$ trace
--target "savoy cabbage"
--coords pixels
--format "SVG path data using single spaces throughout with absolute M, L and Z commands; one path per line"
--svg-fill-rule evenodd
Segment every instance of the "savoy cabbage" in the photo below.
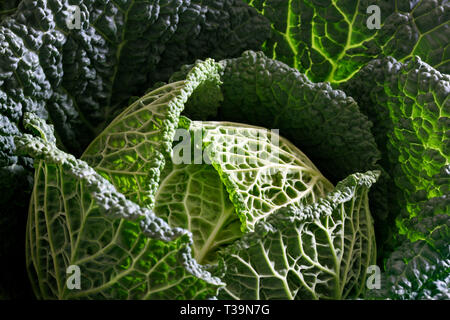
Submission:
M 305 155 L 287 140 L 263 129 L 227 122 L 199 122 L 179 117 L 189 97 L 202 92 L 204 86 L 215 84 L 220 87 L 226 83 L 227 64 L 234 64 L 233 60 L 218 62 L 208 60 L 198 63 L 188 72 L 185 79 L 159 87 L 136 101 L 115 119 L 89 146 L 79 160 L 56 147 L 52 128 L 32 114 L 26 113 L 25 126 L 39 135 L 26 134 L 15 139 L 20 152 L 36 158 L 35 189 L 31 200 L 27 231 L 27 265 L 36 295 L 40 298 L 61 299 L 91 298 L 143 298 L 210 298 L 228 293 L 234 298 L 248 298 L 247 285 L 240 283 L 242 268 L 235 260 L 239 255 L 229 248 L 241 245 L 232 241 L 245 236 L 240 241 L 259 246 L 258 242 L 272 239 L 259 229 L 268 229 L 260 221 L 276 219 L 287 206 L 296 212 L 288 217 L 298 216 L 298 222 L 289 222 L 274 236 L 294 245 L 304 242 L 300 249 L 269 241 L 263 252 L 277 265 L 281 251 L 286 250 L 286 265 L 270 279 L 263 270 L 255 271 L 256 291 L 251 297 L 280 298 L 335 298 L 358 297 L 365 292 L 364 281 L 367 266 L 375 262 L 375 243 L 373 222 L 368 205 L 368 188 L 376 181 L 378 171 L 352 175 L 334 187 Z M 172 144 L 177 127 L 183 127 L 195 136 L 198 131 L 202 136 L 200 143 L 193 146 L 206 153 L 209 164 L 174 164 L 172 155 Z M 84 270 L 79 290 L 69 290 L 65 283 L 67 267 L 75 265 Z M 262 267 L 256 252 L 249 255 L 257 261 L 242 262 L 246 266 L 256 263 L 257 269 Z M 312 269 L 305 274 L 301 273 L 304 268 Z M 348 122 L 348 130 L 354 130 Z
M 3 266 L 0 297 L 27 296 L 28 278 L 35 297 L 44 299 L 450 299 L 450 168 L 449 39 L 450 4 L 444 0 L 398 1 L 307 0 L 291 1 L 259 0 L 188 1 L 26 0 L 0 3 L 0 229 L 2 240 L 0 258 L 14 262 Z M 81 269 L 80 286 L 74 291 L 67 286 L 67 270 L 74 265 Z M 380 287 L 368 286 L 370 269 L 376 264 L 382 268 Z M 67 20 L 74 5 L 79 10 L 80 28 L 69 27 Z

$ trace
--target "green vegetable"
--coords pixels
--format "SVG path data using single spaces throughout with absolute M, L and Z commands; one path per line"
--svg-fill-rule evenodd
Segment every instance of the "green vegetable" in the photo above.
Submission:
M 312 241 L 309 228 L 294 230 L 301 240 L 317 244 L 316 255 L 308 250 L 308 259 L 289 262 L 296 271 L 309 267 L 310 259 L 320 259 L 318 278 L 303 280 L 313 293 L 309 297 L 358 297 L 364 292 L 365 270 L 375 259 L 375 243 L 372 220 L 368 207 L 367 190 L 376 179 L 378 173 L 355 174 L 339 184 L 332 193 L 333 186 L 306 156 L 286 139 L 262 128 L 227 122 L 206 122 L 192 121 L 179 115 L 185 106 L 206 103 L 198 97 L 209 88 L 220 89 L 222 94 L 208 96 L 209 101 L 220 109 L 230 93 L 226 65 L 243 60 L 239 58 L 216 63 L 212 59 L 197 63 L 182 80 L 163 85 L 137 100 L 118 116 L 89 146 L 80 160 L 56 148 L 51 128 L 42 119 L 27 113 L 26 128 L 38 137 L 28 134 L 15 138 L 20 151 L 37 159 L 35 181 L 27 229 L 27 253 L 28 269 L 37 297 L 46 299 L 111 298 L 153 299 L 162 298 L 206 298 L 219 297 L 236 287 L 228 277 L 234 278 L 231 249 L 236 241 L 246 241 L 247 237 L 263 240 L 260 229 L 265 220 L 276 219 L 288 205 L 292 217 L 297 216 L 301 226 L 306 221 L 313 228 L 326 228 L 325 235 L 318 230 Z M 177 163 L 174 152 L 178 147 L 174 140 L 177 127 L 185 130 L 189 138 L 185 152 L 193 151 L 194 156 L 189 155 L 187 164 Z M 66 286 L 66 269 L 74 264 L 81 269 L 81 289 L 73 291 Z M 285 298 L 299 298 L 297 278 Z M 316 281 L 328 281 L 329 273 L 322 274 L 323 269 L 330 270 L 333 280 L 315 291 Z M 272 290 L 286 290 L 285 283 L 273 282 Z M 279 247 L 267 248 L 268 255 L 279 255 Z M 234 291 L 232 297 L 247 298 L 247 293 Z M 261 287 L 253 296 L 265 297 L 265 288 Z M 196 163 L 198 150 L 206 162 Z M 332 241 L 334 247 L 325 249 L 328 240 Z M 291 237 L 292 229 L 281 231 Z M 207 269 L 198 263 L 210 264 Z M 200 133 L 201 141 L 195 140 Z M 247 51 L 246 56 L 255 54 Z
M 365 172 L 369 170 L 378 170 L 383 172 L 379 181 L 371 191 L 371 210 L 376 221 L 384 222 L 389 209 L 387 185 L 389 176 L 378 163 L 381 156 L 371 131 L 373 125 L 360 110 L 358 104 L 342 90 L 334 90 L 328 83 L 312 83 L 304 74 L 280 62 L 269 59 L 261 53 L 245 52 L 241 58 L 227 60 L 223 78 L 223 102 L 219 108 L 197 108 L 188 104 L 184 112 L 188 117 L 222 121 L 226 120 L 263 126 L 269 128 L 279 128 L 280 134 L 286 137 L 306 154 L 324 175 L 333 183 L 341 181 L 354 172 Z M 383 225 L 379 224 L 377 232 L 381 239 L 389 239 L 384 233 Z M 175 75 L 172 80 L 175 81 L 179 75 Z
M 445 0 L 338 0 L 222 0 L 218 1 L 6 0 L 0 4 L 0 222 L 1 245 L 0 298 L 28 297 L 25 264 L 36 296 L 43 299 L 127 298 L 138 299 L 203 299 L 210 298 L 269 299 L 450 299 L 449 225 L 450 209 L 450 81 L 449 30 L 450 4 Z M 81 271 L 81 289 L 69 288 L 69 270 Z M 29 208 L 28 225 L 24 211 Z

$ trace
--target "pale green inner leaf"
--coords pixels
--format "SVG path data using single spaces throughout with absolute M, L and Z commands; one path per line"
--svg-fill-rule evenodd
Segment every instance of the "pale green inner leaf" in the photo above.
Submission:
M 194 121 L 192 125 L 192 131 L 200 130 L 204 131 L 203 144 L 212 164 L 218 171 L 243 222 L 243 230 L 253 230 L 256 223 L 265 218 L 278 209 L 290 204 L 311 203 L 324 196 L 333 189 L 333 185 L 323 176 L 306 155 L 275 131 L 247 125 L 223 122 L 198 122 Z
M 194 243 L 193 247 L 195 260 L 202 264 L 216 262 L 216 253 L 218 249 L 231 243 L 243 234 L 240 230 L 241 224 L 234 207 L 230 200 L 227 192 L 216 171 L 212 166 L 204 164 L 174 165 L 171 171 L 160 184 L 156 197 L 155 213 L 168 221 L 171 226 L 186 228 L 192 232 Z

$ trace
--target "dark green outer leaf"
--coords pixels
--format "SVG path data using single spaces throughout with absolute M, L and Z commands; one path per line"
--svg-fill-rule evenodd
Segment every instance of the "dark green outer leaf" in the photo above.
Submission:
M 16 127 L 23 112 L 34 112 L 44 118 L 50 117 L 63 144 L 72 152 L 80 153 L 86 146 L 121 110 L 132 95 L 139 94 L 156 81 L 165 79 L 183 64 L 192 62 L 196 59 L 209 57 L 220 59 L 238 54 L 246 48 L 257 48 L 265 36 L 266 20 L 258 16 L 255 11 L 239 1 L 192 1 L 186 2 L 171 0 L 163 5 L 156 1 L 147 0 L 138 2 L 129 0 L 118 2 L 111 1 L 87 0 L 80 2 L 81 20 L 81 29 L 68 29 L 65 21 L 69 14 L 67 0 L 50 1 L 44 0 L 35 1 L 23 0 L 19 10 L 12 18 L 2 22 L 0 29 L 3 70 L 1 74 L 2 112 Z
M 401 61 L 417 55 L 430 65 L 443 72 L 450 73 L 450 54 L 448 40 L 450 36 L 450 3 L 445 0 L 334 0 L 299 0 L 295 1 L 281 0 L 245 0 L 271 21 L 272 33 L 271 38 L 266 41 L 263 46 L 265 54 L 274 59 L 282 61 L 306 74 L 310 79 L 316 82 L 322 81 L 339 82 L 348 80 L 361 68 L 373 59 L 385 56 L 392 56 Z M 380 7 L 380 29 L 368 29 L 367 20 L 373 13 L 367 13 L 367 8 L 372 5 Z
M 392 253 L 387 261 L 384 274 L 383 275 L 380 289 L 369 292 L 367 298 L 384 299 L 416 299 L 435 300 L 439 299 L 446 300 L 450 299 L 450 216 L 447 214 L 438 214 L 438 215 L 426 217 L 414 223 L 410 227 L 410 231 L 416 237 L 412 243 L 408 238 Z M 450 208 L 447 194 L 447 209 Z M 433 201 L 432 206 L 437 204 Z M 426 208 L 423 213 L 426 214 Z
M 380 240 L 392 244 L 392 238 L 397 232 L 394 221 L 396 220 L 402 234 L 408 233 L 407 221 L 411 218 L 421 215 L 421 203 L 449 193 L 450 141 L 449 137 L 450 127 L 450 77 L 437 71 L 416 57 L 403 64 L 390 57 L 372 61 L 348 82 L 343 84 L 342 88 L 356 99 L 361 109 L 374 123 L 374 136 L 383 155 L 381 162 L 389 174 L 385 180 L 390 195 L 389 202 L 389 211 L 384 224 L 396 230 L 390 236 Z M 437 210 L 436 214 L 444 211 Z

